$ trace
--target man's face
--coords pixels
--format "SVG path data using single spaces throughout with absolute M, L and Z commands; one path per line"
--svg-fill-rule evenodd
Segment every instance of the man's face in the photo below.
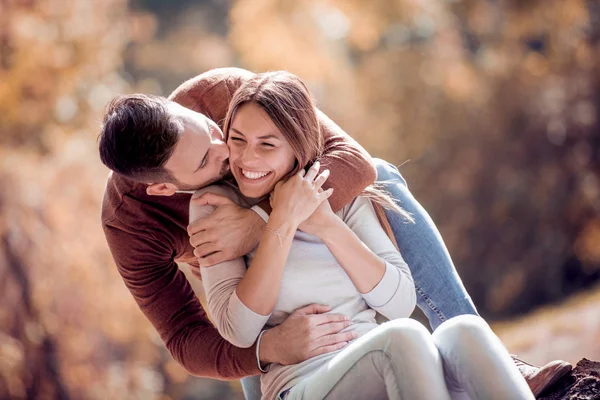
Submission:
M 228 175 L 229 171 L 228 160 L 229 150 L 224 140 L 224 135 L 216 123 L 202 114 L 190 110 L 172 101 L 169 105 L 169 110 L 174 120 L 183 127 L 181 136 L 171 156 L 164 166 L 177 181 L 176 185 L 178 190 L 195 190 L 222 179 Z

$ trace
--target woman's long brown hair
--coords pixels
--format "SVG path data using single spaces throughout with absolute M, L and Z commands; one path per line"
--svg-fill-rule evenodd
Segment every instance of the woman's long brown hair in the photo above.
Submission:
M 290 144 L 296 157 L 296 164 L 288 177 L 307 167 L 319 159 L 323 153 L 324 141 L 320 129 L 315 103 L 307 88 L 301 80 L 293 74 L 283 71 L 278 71 L 258 74 L 243 84 L 235 93 L 232 99 L 225 119 L 223 131 L 227 139 L 231 124 L 237 110 L 243 105 L 251 102 L 260 106 L 267 114 L 279 130 Z M 396 204 L 387 192 L 383 190 L 381 186 L 373 184 L 365 189 L 361 194 L 371 200 L 376 209 L 377 215 L 384 228 L 394 243 L 390 227 L 384 217 L 383 209 L 391 210 L 404 217 L 407 221 L 414 222 L 411 215 Z

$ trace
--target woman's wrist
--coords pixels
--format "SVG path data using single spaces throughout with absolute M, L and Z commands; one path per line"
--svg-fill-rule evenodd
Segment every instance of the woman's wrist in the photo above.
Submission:
M 335 239 L 339 237 L 339 233 L 341 229 L 347 228 L 349 229 L 347 225 L 343 221 L 343 220 L 333 213 L 329 219 L 323 223 L 321 229 L 314 233 L 325 244 L 332 243 Z
M 269 229 L 274 230 L 285 236 L 294 235 L 300 223 L 296 221 L 290 216 L 277 211 L 278 210 L 273 210 L 270 216 L 266 227 Z

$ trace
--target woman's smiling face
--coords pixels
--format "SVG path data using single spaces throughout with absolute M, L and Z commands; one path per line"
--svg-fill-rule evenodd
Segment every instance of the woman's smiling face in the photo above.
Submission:
M 277 182 L 286 176 L 295 166 L 296 158 L 290 144 L 265 111 L 255 103 L 251 102 L 241 105 L 236 111 L 229 129 L 227 143 L 230 150 L 229 162 L 231 171 L 243 195 L 250 198 L 259 198 L 271 192 Z

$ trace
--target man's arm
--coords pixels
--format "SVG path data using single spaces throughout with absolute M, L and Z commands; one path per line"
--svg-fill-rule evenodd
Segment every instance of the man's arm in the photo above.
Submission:
M 190 373 L 194 375 L 219 379 L 238 379 L 242 377 L 259 373 L 255 355 L 255 348 L 243 349 L 235 347 L 223 339 L 211 323 L 183 273 L 171 259 L 172 250 L 168 244 L 154 238 L 151 232 L 130 229 L 126 231 L 109 223 L 104 225 L 106 237 L 119 271 L 133 296 L 142 311 L 158 332 L 173 357 L 177 361 Z
M 334 188 L 333 195 L 328 199 L 334 213 L 340 210 L 360 194 L 364 189 L 376 180 L 376 170 L 370 155 L 364 148 L 322 112 L 318 111 L 319 122 L 325 146 L 323 155 L 320 159 L 321 171 L 329 168 L 331 175 L 322 188 L 326 189 Z

